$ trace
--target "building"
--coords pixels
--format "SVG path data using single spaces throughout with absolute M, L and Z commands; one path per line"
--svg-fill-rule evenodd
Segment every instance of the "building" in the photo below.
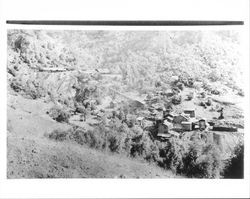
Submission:
M 201 130 L 205 130 L 207 126 L 206 121 L 206 120 L 207 119 L 203 118 L 199 120 L 199 129 Z
M 167 120 L 167 121 L 172 123 L 175 117 L 179 116 L 178 115 L 174 113 L 167 112 L 163 112 L 163 118 Z
M 195 118 L 196 114 L 195 116 L 195 110 L 193 109 L 185 109 L 184 112 L 185 114 L 189 115 L 190 118 Z
M 188 115 L 184 114 L 180 114 L 178 115 L 173 117 L 173 123 L 177 124 L 181 124 L 184 120 L 186 122 L 190 120 L 190 117 Z
M 182 123 L 181 121 L 182 129 L 186 131 L 190 131 L 194 128 L 192 127 L 193 125 L 192 126 L 193 123 L 189 121 L 183 121 Z

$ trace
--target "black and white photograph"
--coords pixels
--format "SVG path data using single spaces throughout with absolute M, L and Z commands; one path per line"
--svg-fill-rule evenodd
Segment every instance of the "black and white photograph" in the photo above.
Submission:
M 243 0 L 119 0 L 41 0 L 0 0 L 0 165 L 0 198 L 246 198 L 250 198 L 250 136 L 249 119 L 250 114 L 249 93 L 250 89 L 249 30 L 249 0 Z
M 75 30 L 37 30 L 9 29 L 7 35 L 8 42 L 7 85 L 7 178 L 239 178 L 244 178 L 244 112 L 243 101 L 244 97 L 239 32 L 227 30 L 217 31 L 155 31 Z

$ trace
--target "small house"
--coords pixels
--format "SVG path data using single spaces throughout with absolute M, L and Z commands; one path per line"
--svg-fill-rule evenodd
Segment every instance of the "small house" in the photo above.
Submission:
M 169 122 L 173 123 L 171 122 L 173 122 L 173 117 L 168 116 L 163 119 L 165 119 Z
M 195 110 L 193 109 L 185 109 L 184 112 L 185 114 L 189 115 L 190 118 L 195 118 Z
M 173 118 L 173 123 L 180 124 L 184 121 L 185 122 L 189 121 L 190 119 L 191 118 L 187 115 L 185 114 L 181 114 L 176 116 Z
M 206 124 L 206 120 L 207 119 L 203 118 L 199 120 L 199 129 L 201 130 L 205 130 L 207 126 Z
M 192 122 L 188 121 L 183 121 L 182 123 L 181 121 L 182 129 L 186 131 L 191 131 L 192 129 Z
M 170 113 L 169 111 L 169 113 L 163 112 L 163 118 L 165 119 L 169 122 L 173 122 L 175 116 L 176 118 L 178 115 L 174 113 Z

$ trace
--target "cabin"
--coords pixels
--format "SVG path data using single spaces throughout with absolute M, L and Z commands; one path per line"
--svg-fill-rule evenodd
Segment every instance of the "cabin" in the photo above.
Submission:
M 163 118 L 165 119 L 169 122 L 173 123 L 174 118 L 178 116 L 178 115 L 174 113 L 170 113 L 169 111 L 169 113 L 165 112 L 163 112 Z
M 191 131 L 193 128 L 193 124 L 192 126 L 193 123 L 189 121 L 185 121 L 181 122 L 182 129 L 186 131 Z
M 216 126 L 218 125 L 212 127 L 214 128 L 211 130 L 215 131 L 219 131 L 232 132 L 237 132 L 238 131 L 236 127 L 232 127 L 222 126 Z
M 195 110 L 193 109 L 185 109 L 184 112 L 185 114 L 189 115 L 190 118 L 195 118 L 196 117 L 195 112 Z
M 203 118 L 199 120 L 199 129 L 201 130 L 205 130 L 207 126 L 207 123 L 205 118 Z
M 188 115 L 184 114 L 182 114 L 175 116 L 173 119 L 173 123 L 180 124 L 184 121 L 186 122 L 190 120 L 190 117 Z

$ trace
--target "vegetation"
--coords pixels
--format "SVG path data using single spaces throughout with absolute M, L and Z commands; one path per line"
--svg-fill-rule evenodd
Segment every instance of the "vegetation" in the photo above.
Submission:
M 235 167 L 243 168 L 243 148 L 239 147 L 226 165 L 219 149 L 215 146 L 213 142 L 199 137 L 199 133 L 194 133 L 190 139 L 180 138 L 172 138 L 164 143 L 154 138 L 156 129 L 144 128 L 137 119 L 144 104 L 137 100 L 126 99 L 118 101 L 117 93 L 133 91 L 142 94 L 147 94 L 147 106 L 158 105 L 155 109 L 172 109 L 182 104 L 183 100 L 192 101 L 196 95 L 202 100 L 199 104 L 205 108 L 210 105 L 213 111 L 213 102 L 206 96 L 213 95 L 221 95 L 222 91 L 216 84 L 234 90 L 240 96 L 245 96 L 241 86 L 241 76 L 242 72 L 239 66 L 240 55 L 238 51 L 239 47 L 238 33 L 234 31 L 170 31 L 166 32 L 148 31 L 72 31 L 8 30 L 8 61 L 7 66 L 9 86 L 15 92 L 33 99 L 49 99 L 56 105 L 48 111 L 49 116 L 57 122 L 68 122 L 72 112 L 82 117 L 81 122 L 86 122 L 86 115 L 91 115 L 91 119 L 95 118 L 98 124 L 92 124 L 90 129 L 74 126 L 68 130 L 56 129 L 47 136 L 55 141 L 68 141 L 87 146 L 98 150 L 107 151 L 145 160 L 166 169 L 170 169 L 177 174 L 181 174 L 193 178 L 220 178 L 223 174 L 225 178 L 243 177 L 242 173 L 237 173 Z M 62 68 L 67 70 L 62 72 L 40 72 L 43 68 L 48 69 Z M 101 75 L 101 71 L 108 68 L 111 74 Z M 182 95 L 186 90 L 190 91 L 184 100 Z M 148 116 L 156 113 L 152 112 L 142 114 Z M 129 97 L 124 94 L 123 98 Z
M 65 122 L 67 123 L 69 119 L 70 115 L 68 112 L 57 106 L 55 106 L 51 108 L 48 113 L 52 119 L 56 120 L 58 122 Z
M 234 153 L 231 158 L 228 162 L 224 172 L 224 178 L 235 179 L 240 179 L 244 178 L 244 146 L 241 142 L 235 149 Z
M 150 137 L 150 132 L 144 132 L 138 125 L 130 128 L 125 124 L 118 121 L 112 123 L 112 125 L 108 127 L 99 124 L 93 131 L 87 131 L 79 127 L 75 127 L 67 131 L 61 130 L 63 131 L 58 130 L 52 131 L 48 138 L 60 141 L 63 141 L 68 139 L 81 145 L 85 145 L 100 150 L 107 150 L 113 153 L 118 153 L 135 158 L 141 158 L 145 160 L 156 164 L 166 169 L 170 169 L 177 174 L 179 174 L 194 178 L 217 178 L 222 177 L 225 164 L 220 151 L 212 142 L 201 139 L 198 135 L 194 133 L 191 139 L 187 140 L 185 139 L 173 138 L 168 142 L 160 142 L 156 140 L 154 142 Z M 233 174 L 228 166 L 228 173 Z M 233 158 L 232 160 L 232 164 L 236 164 Z

